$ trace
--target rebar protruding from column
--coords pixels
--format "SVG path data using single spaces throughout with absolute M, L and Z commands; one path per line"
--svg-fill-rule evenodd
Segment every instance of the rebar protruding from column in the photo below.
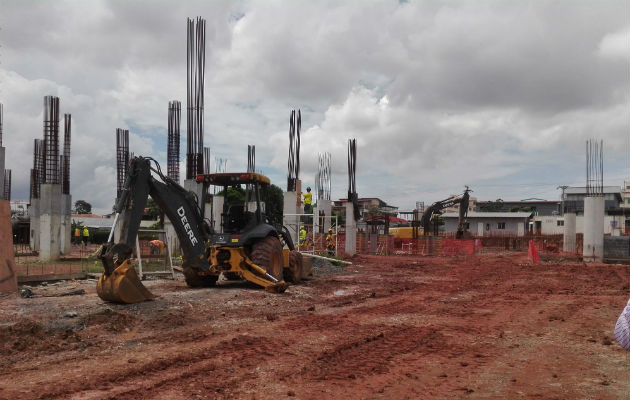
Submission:
M 64 133 L 63 162 L 61 163 L 62 189 L 62 194 L 70 194 L 70 164 L 71 142 L 71 121 L 72 119 L 71 114 L 64 114 Z
M 222 173 L 227 172 L 227 165 L 228 159 L 220 158 L 215 158 L 215 172 L 218 173 Z
M 248 159 L 247 172 L 251 173 L 255 172 L 255 145 L 248 145 Z
M 205 33 L 206 21 L 199 16 L 194 20 L 188 18 L 187 23 L 187 144 L 186 179 L 193 179 L 199 174 L 203 173 L 203 145 L 204 123 L 203 119 L 204 97 L 205 48 Z
M 593 139 L 589 139 L 586 143 L 586 190 L 588 196 L 603 196 L 603 139 L 598 142 Z
M 301 119 L 301 112 L 298 108 L 298 111 L 292 110 L 290 114 L 289 145 L 288 169 L 287 186 L 287 191 L 289 192 L 297 190 L 297 180 L 299 179 L 300 161 L 300 141 Z
M 116 132 L 116 144 L 117 166 L 117 198 L 119 198 L 124 186 L 124 182 L 126 175 L 129 163 L 129 131 L 117 127 Z
M 357 222 L 360 218 L 360 213 L 358 205 L 358 196 L 356 190 L 356 139 L 348 139 L 348 174 L 349 178 L 348 195 L 348 201 L 351 201 L 353 204 L 354 218 Z
M 179 172 L 180 150 L 180 131 L 181 109 L 181 101 L 170 101 L 168 108 L 168 137 L 167 160 L 167 173 L 168 177 L 179 183 Z
M 4 172 L 4 179 L 3 198 L 4 200 L 9 201 L 11 200 L 11 170 L 9 169 L 5 169 Z
M 43 118 L 44 130 L 44 166 L 43 183 L 52 184 L 60 184 L 58 163 L 59 161 L 59 98 L 54 96 L 44 96 L 44 114 Z
M 318 170 L 316 178 L 317 199 L 330 200 L 331 198 L 331 155 L 328 151 L 324 153 L 318 153 Z
M 31 170 L 30 195 L 30 200 L 39 198 L 40 190 L 40 186 L 42 182 L 43 176 L 43 149 L 44 147 L 42 139 L 34 139 L 33 162 L 33 167 Z
M 203 150 L 203 160 L 204 164 L 203 173 L 205 174 L 209 174 L 211 173 L 210 154 L 210 148 L 208 147 L 204 147 Z
M 0 147 L 2 147 L 3 131 L 3 105 L 4 104 L 0 103 Z

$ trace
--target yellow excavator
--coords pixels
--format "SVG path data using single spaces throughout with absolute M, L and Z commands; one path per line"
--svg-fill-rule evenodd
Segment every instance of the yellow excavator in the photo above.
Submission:
M 286 227 L 273 220 L 263 212 L 265 202 L 261 198 L 270 183 L 269 178 L 257 173 L 223 173 L 198 175 L 195 180 L 203 186 L 201 202 L 196 196 L 162 173 L 159 164 L 150 157 L 134 157 L 130 162 L 123 189 L 115 206 L 116 215 L 108 241 L 102 248 L 99 256 L 105 269 L 97 284 L 97 292 L 100 298 L 106 301 L 120 303 L 135 303 L 156 298 L 142 283 L 131 262 L 132 251 L 148 196 L 154 200 L 172 223 L 179 239 L 182 252 L 183 263 L 182 268 L 187 285 L 191 287 L 213 287 L 222 273 L 229 279 L 244 279 L 263 287 L 268 291 L 280 293 L 285 291 L 288 286 L 284 279 L 295 284 L 302 278 L 302 256 L 294 247 L 291 237 Z M 229 200 L 224 202 L 220 221 L 215 221 L 218 229 L 213 229 L 198 204 L 205 204 L 208 188 L 212 185 L 221 187 L 225 195 L 228 189 L 246 187 L 246 201 Z M 117 244 L 113 242 L 114 231 L 120 222 L 120 240 Z

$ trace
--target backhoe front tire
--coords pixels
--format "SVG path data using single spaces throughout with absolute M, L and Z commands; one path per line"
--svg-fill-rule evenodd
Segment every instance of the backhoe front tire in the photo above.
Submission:
M 267 273 L 279 281 L 283 279 L 283 265 L 282 246 L 278 238 L 273 236 L 267 236 L 267 237 L 258 241 L 252 246 L 251 261 L 255 264 L 265 269 Z
M 188 286 L 193 288 L 198 287 L 210 287 L 215 286 L 219 276 L 209 275 L 198 275 L 196 270 L 186 266 L 187 265 L 182 266 L 185 279 Z
M 293 283 L 298 283 L 301 281 L 302 273 L 302 263 L 303 265 L 302 255 L 299 251 L 295 250 L 289 252 L 289 267 L 284 269 L 284 280 Z

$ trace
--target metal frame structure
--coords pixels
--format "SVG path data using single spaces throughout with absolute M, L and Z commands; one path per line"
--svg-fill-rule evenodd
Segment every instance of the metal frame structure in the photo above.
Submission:
M 356 139 L 348 139 L 348 174 L 349 178 L 348 195 L 348 201 L 351 201 L 353 205 L 354 216 L 354 220 L 357 221 L 360 219 L 360 212 L 358 202 L 358 196 L 356 190 L 356 162 L 357 158 L 356 153 Z
M 324 153 L 318 153 L 318 170 L 316 180 L 317 199 L 331 200 L 331 155 L 328 151 Z

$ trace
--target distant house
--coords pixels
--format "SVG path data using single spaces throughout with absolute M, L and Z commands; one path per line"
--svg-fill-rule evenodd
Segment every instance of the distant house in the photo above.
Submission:
M 469 212 L 465 224 L 465 228 L 472 234 L 476 236 L 524 236 L 526 232 L 532 212 Z M 456 233 L 459 217 L 459 213 L 443 213 L 442 217 L 445 223 L 444 230 L 447 233 Z
M 574 211 L 578 215 L 583 215 L 584 211 L 584 199 L 587 195 L 586 187 L 567 187 L 564 192 L 563 204 L 565 211 Z M 621 186 L 603 186 L 603 194 L 605 203 L 604 208 L 607 215 L 617 214 L 621 213 L 621 206 L 623 202 Z
M 358 203 L 360 214 L 362 218 L 368 215 L 370 211 L 375 211 L 381 214 L 396 216 L 398 211 L 398 207 L 391 206 L 379 198 L 359 198 Z M 348 201 L 348 199 L 340 199 L 333 202 L 332 209 L 333 212 L 341 213 L 345 218 L 345 205 Z
M 478 201 L 476 205 L 475 211 L 484 212 L 488 211 L 497 212 L 515 212 L 513 211 L 533 212 L 537 215 L 545 216 L 558 215 L 561 213 L 561 201 L 549 201 L 541 199 L 532 199 L 534 198 L 517 201 Z

